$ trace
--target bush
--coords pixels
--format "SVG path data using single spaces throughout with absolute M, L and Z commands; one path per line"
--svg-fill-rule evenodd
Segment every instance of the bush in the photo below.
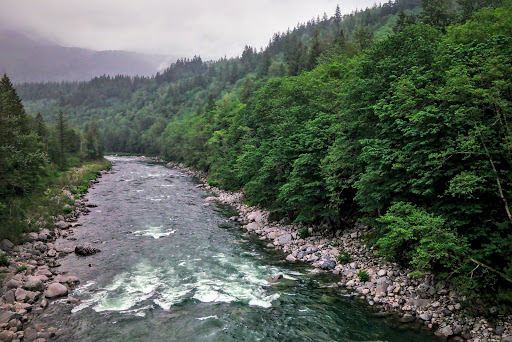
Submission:
M 346 252 L 341 252 L 337 257 L 337 261 L 341 264 L 346 264 L 350 262 L 351 260 L 351 256 Z
M 366 282 L 370 280 L 370 276 L 368 272 L 362 270 L 357 273 L 357 275 L 358 277 L 361 282 Z
M 0 255 L 0 266 L 3 266 L 8 267 L 10 265 L 10 261 L 7 257 L 5 253 L 1 254 Z
M 410 203 L 400 202 L 393 205 L 386 214 L 377 220 L 381 226 L 383 233 L 382 237 L 377 241 L 377 246 L 381 248 L 381 253 L 390 259 L 399 261 L 412 266 L 418 271 L 441 270 L 455 271 L 462 265 L 462 257 L 467 251 L 465 240 L 460 238 L 455 231 L 450 228 L 442 217 L 433 215 Z
M 20 273 L 27 270 L 27 266 L 25 265 L 24 265 L 17 267 L 16 272 L 16 273 Z
M 301 239 L 305 239 L 310 236 L 311 236 L 311 235 L 308 228 L 306 227 L 299 229 L 299 234 L 298 234 Z

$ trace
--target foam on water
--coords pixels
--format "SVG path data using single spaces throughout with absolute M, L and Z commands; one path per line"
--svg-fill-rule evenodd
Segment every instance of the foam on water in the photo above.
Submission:
M 139 230 L 132 233 L 138 236 L 150 236 L 154 238 L 154 239 L 158 239 L 162 237 L 168 236 L 175 233 L 175 230 L 171 230 L 165 231 L 162 230 L 163 226 L 149 226 L 149 228 L 145 230 Z

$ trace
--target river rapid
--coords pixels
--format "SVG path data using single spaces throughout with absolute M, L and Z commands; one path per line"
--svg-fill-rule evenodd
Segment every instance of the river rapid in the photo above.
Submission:
M 210 194 L 196 187 L 197 182 L 179 171 L 168 169 L 162 164 L 131 158 L 111 157 L 115 172 L 107 174 L 89 192 L 88 201 L 96 205 L 89 215 L 79 218 L 82 225 L 74 230 L 73 240 L 57 240 L 60 247 L 71 247 L 89 241 L 102 250 L 99 254 L 83 258 L 72 254 L 61 260 L 60 272 L 80 277 L 81 284 L 70 296 L 73 300 L 63 299 L 50 306 L 37 321 L 59 327 L 58 341 L 366 341 L 439 341 L 427 331 L 403 325 L 394 319 L 381 317 L 372 313 L 363 302 L 351 296 L 347 291 L 336 286 L 336 275 L 320 272 L 307 265 L 286 263 L 282 252 L 272 249 L 227 218 L 236 214 L 230 207 L 204 201 Z M 282 273 L 285 279 L 270 285 L 266 278 Z

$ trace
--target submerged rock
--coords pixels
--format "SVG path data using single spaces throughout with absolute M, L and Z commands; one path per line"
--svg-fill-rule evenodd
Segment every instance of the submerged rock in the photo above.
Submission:
M 100 249 L 91 245 L 92 244 L 84 244 L 80 245 L 77 245 L 75 248 L 75 254 L 82 256 L 87 256 L 95 254 L 101 251 L 100 250 Z
M 282 274 L 278 274 L 272 277 L 269 277 L 267 280 L 268 283 L 274 283 L 283 278 L 283 275 Z

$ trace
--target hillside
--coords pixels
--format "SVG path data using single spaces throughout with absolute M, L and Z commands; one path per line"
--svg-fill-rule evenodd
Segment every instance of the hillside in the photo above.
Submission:
M 155 74 L 159 66 L 170 57 L 165 56 L 147 55 L 123 51 L 96 51 L 86 49 L 60 46 L 47 41 L 32 39 L 23 34 L 11 31 L 1 31 L 0 36 L 0 73 L 8 73 L 14 83 L 26 82 L 57 81 L 77 81 L 88 80 L 99 75 L 141 75 L 150 76 Z

